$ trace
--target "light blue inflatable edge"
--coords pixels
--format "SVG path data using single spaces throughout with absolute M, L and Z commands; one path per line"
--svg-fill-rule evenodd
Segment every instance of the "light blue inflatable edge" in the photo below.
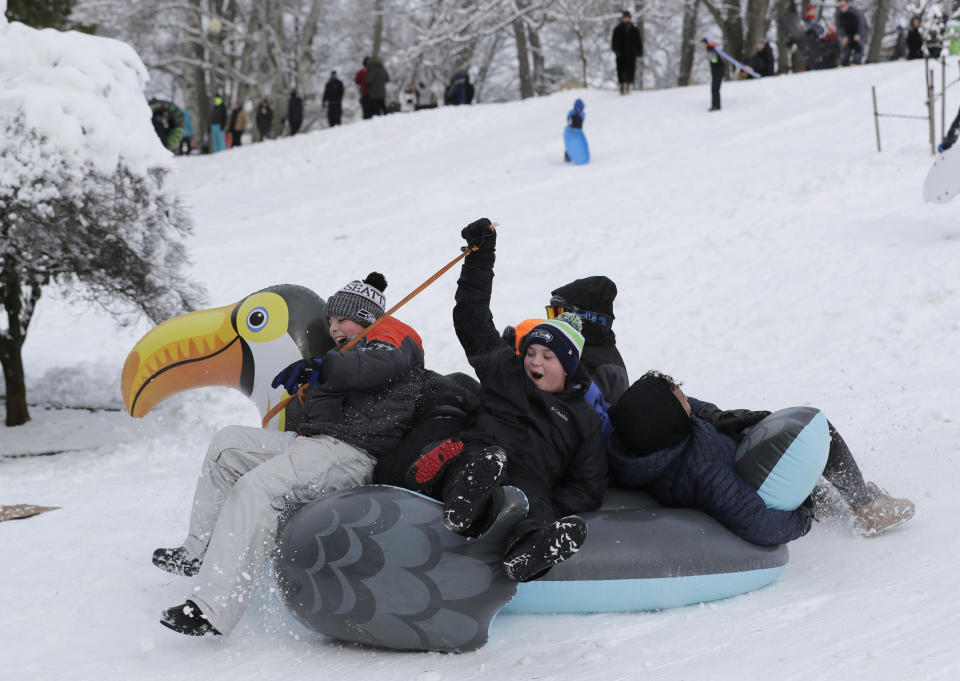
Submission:
M 520 584 L 517 595 L 501 610 L 501 614 L 550 614 L 649 611 L 689 605 L 727 598 L 763 587 L 773 582 L 785 570 L 784 566 L 741 572 L 661 578 L 582 581 L 536 581 Z
M 828 457 L 830 442 L 829 427 L 825 416 L 820 410 L 798 434 L 758 489 L 758 493 L 770 509 L 789 511 L 796 509 L 812 491 L 823 471 Z

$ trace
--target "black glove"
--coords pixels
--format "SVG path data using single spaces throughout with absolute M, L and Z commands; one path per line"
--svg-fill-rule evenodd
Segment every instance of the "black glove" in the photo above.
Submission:
M 461 250 L 471 250 L 475 247 L 480 250 L 493 251 L 496 243 L 496 233 L 490 220 L 486 218 L 481 218 L 471 223 L 461 231 L 461 235 L 467 242 L 467 246 Z
M 516 336 L 516 330 L 514 326 L 506 326 L 502 332 L 501 337 L 506 344 L 511 348 L 515 348 L 517 339 Z
M 295 394 L 299 386 L 305 383 L 312 385 L 318 385 L 323 382 L 322 375 L 323 358 L 303 359 L 293 362 L 276 375 L 271 384 L 274 389 L 282 385 L 290 396 Z
M 772 412 L 768 411 L 752 411 L 744 409 L 720 411 L 715 405 L 706 405 L 697 413 L 698 417 L 712 424 L 722 433 L 734 438 L 739 442 L 743 437 L 747 429 L 755 425 Z

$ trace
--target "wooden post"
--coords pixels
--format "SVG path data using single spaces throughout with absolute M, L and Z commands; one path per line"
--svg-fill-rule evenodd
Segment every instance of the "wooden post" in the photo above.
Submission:
M 879 123 L 879 119 L 875 86 L 871 86 L 873 105 L 875 127 L 875 131 L 877 147 L 878 152 L 882 152 L 881 145 Z
M 928 108 L 929 130 L 929 134 L 931 149 L 931 155 L 936 154 L 935 123 L 935 111 L 933 78 L 934 76 L 932 68 L 928 74 L 928 99 L 927 104 Z
M 941 59 L 941 135 L 945 135 L 946 129 L 945 121 L 946 113 L 946 56 L 942 54 Z

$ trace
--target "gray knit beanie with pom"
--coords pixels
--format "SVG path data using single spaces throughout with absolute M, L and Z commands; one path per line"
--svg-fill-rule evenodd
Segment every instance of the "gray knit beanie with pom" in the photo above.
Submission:
M 387 285 L 384 275 L 378 272 L 372 272 L 362 281 L 354 280 L 344 286 L 327 300 L 327 317 L 340 317 L 348 319 L 366 327 L 370 325 L 385 312 L 386 300 L 383 292 Z

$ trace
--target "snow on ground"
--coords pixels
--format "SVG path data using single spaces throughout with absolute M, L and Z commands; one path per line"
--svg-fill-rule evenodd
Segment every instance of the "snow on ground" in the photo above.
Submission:
M 858 538 L 842 520 L 823 523 L 791 546 L 791 563 L 771 587 L 721 602 L 654 613 L 571 616 L 500 616 L 487 646 L 469 655 L 401 654 L 355 647 L 304 633 L 269 592 L 262 593 L 232 636 L 220 641 L 187 639 L 158 625 L 160 609 L 183 601 L 189 583 L 150 566 L 151 550 L 181 541 L 202 453 L 216 428 L 232 423 L 258 424 L 256 409 L 238 393 L 212 388 L 176 396 L 139 421 L 119 411 L 53 409 L 58 404 L 118 407 L 122 361 L 148 324 L 118 330 L 95 309 L 70 305 L 52 293 L 42 299 L 23 353 L 34 402 L 33 422 L 0 432 L 0 504 L 30 503 L 63 507 L 31 519 L 0 523 L 0 657 L 12 680 L 325 678 L 442 680 L 513 679 L 956 679 L 960 674 L 955 642 L 960 616 L 955 574 L 960 552 L 953 522 L 960 509 L 952 488 L 958 478 L 960 303 L 957 280 L 960 233 L 953 206 L 924 205 L 920 189 L 931 160 L 924 121 L 883 118 L 883 153 L 876 153 L 869 87 L 877 85 L 881 111 L 923 115 L 924 81 L 921 64 L 903 62 L 724 84 L 722 113 L 709 113 L 706 86 L 619 96 L 611 92 L 573 91 L 533 100 L 396 115 L 208 156 L 177 159 L 179 181 L 196 219 L 193 274 L 209 288 L 211 306 L 228 304 L 266 285 L 287 282 L 309 286 L 324 296 L 375 268 L 386 273 L 388 302 L 395 302 L 459 253 L 461 226 L 484 215 L 500 223 L 493 309 L 499 326 L 541 313 L 551 289 L 578 277 L 606 273 L 619 284 L 615 329 L 632 377 L 656 367 L 684 380 L 687 392 L 727 407 L 777 408 L 797 404 L 819 405 L 847 438 L 867 477 L 917 502 L 917 517 L 902 529 L 875 539 Z M 466 368 L 449 319 L 457 273 L 450 272 L 397 315 L 421 331 L 430 367 L 442 372 Z M 577 95 L 585 99 L 592 163 L 582 168 L 562 163 L 561 131 L 566 112 Z M 950 90 L 949 115 L 960 99 Z

